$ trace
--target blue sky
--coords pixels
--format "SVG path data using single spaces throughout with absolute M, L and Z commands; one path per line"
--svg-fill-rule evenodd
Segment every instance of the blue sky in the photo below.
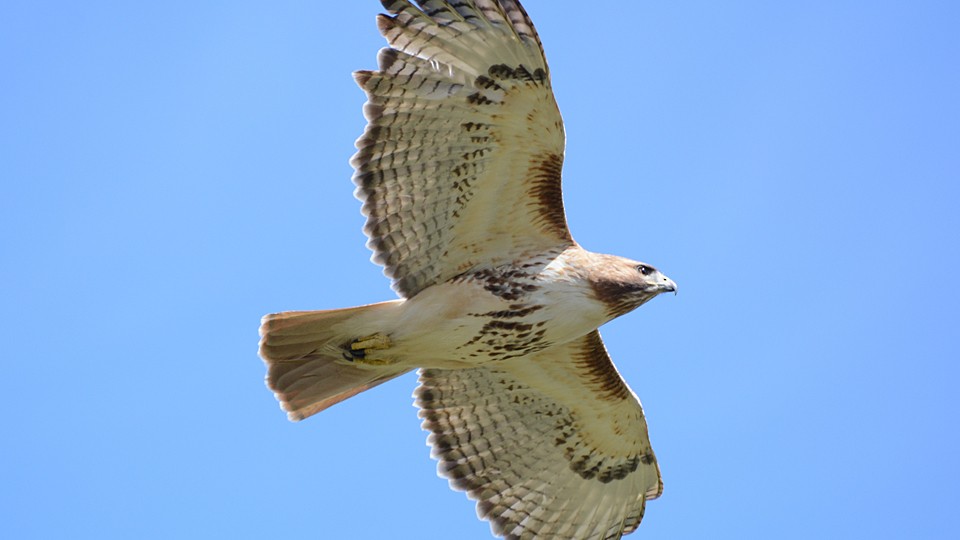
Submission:
M 262 382 L 264 369 L 256 354 L 258 318 L 271 311 L 343 307 L 393 298 L 388 282 L 368 259 L 347 163 L 364 122 L 351 70 L 375 67 L 378 1 L 76 3 L 39 0 L 0 6 L 0 293 L 6 346 L 2 392 L 4 447 L 0 468 L 0 535 L 12 538 L 489 538 L 488 527 L 475 519 L 472 503 L 437 477 L 410 397 L 416 378 L 406 376 L 298 424 L 289 423 Z M 665 482 L 663 498 L 651 502 L 637 538 L 942 538 L 958 536 L 958 308 L 960 137 L 960 4 L 953 2 L 609 2 L 602 5 L 526 0 L 546 48 L 569 139 L 563 181 L 572 234 L 587 248 L 651 262 L 677 281 L 681 294 L 658 299 L 602 329 L 611 355 L 644 404 Z

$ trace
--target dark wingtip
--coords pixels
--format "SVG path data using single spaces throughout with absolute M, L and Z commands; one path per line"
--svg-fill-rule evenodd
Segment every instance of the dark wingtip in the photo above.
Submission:
M 368 70 L 358 70 L 353 73 L 354 80 L 360 87 L 365 89 L 367 83 L 373 75 L 373 72 Z

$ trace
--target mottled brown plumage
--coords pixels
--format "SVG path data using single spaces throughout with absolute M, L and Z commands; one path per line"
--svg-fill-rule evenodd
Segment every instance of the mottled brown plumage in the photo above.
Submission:
M 364 110 L 368 123 L 352 162 L 374 261 L 382 265 L 402 299 L 343 310 L 280 313 L 264 317 L 260 353 L 268 365 L 267 382 L 292 420 L 300 420 L 414 368 L 423 368 L 415 396 L 442 476 L 477 501 L 478 515 L 490 521 L 493 533 L 508 538 L 615 539 L 639 526 L 647 500 L 660 495 L 663 486 L 640 403 L 610 361 L 597 327 L 667 291 L 675 291 L 675 284 L 649 265 L 614 256 L 587 252 L 572 239 L 564 213 L 561 186 L 565 134 L 540 41 L 525 10 L 513 0 L 384 0 L 389 15 L 378 16 L 378 27 L 391 46 L 378 54 L 379 70 L 356 72 L 356 81 L 369 97 Z

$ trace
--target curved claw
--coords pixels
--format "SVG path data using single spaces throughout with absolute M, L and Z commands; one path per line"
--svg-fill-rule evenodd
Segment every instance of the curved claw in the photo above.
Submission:
M 378 333 L 365 337 L 359 338 L 350 343 L 349 350 L 343 351 L 343 358 L 348 361 L 373 365 L 385 365 L 395 363 L 395 360 L 376 358 L 367 358 L 369 351 L 377 351 L 389 349 L 393 344 L 388 335 Z

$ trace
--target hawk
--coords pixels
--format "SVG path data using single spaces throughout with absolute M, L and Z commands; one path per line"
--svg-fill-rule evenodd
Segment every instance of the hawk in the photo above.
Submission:
M 615 539 L 638 528 L 647 501 L 662 494 L 662 482 L 641 405 L 610 360 L 597 327 L 666 292 L 676 292 L 676 284 L 650 265 L 625 258 L 589 252 L 573 240 L 567 225 L 560 191 L 565 134 L 539 36 L 523 7 L 515 0 L 381 0 L 388 14 L 377 16 L 378 28 L 390 46 L 380 51 L 377 71 L 356 71 L 355 80 L 369 97 L 363 111 L 368 122 L 352 161 L 373 261 L 381 265 L 401 299 L 347 309 L 283 312 L 262 318 L 260 353 L 268 368 L 267 382 L 291 420 L 300 420 L 419 367 L 419 385 L 414 394 L 440 474 L 475 501 L 479 518 L 489 520 L 493 534 L 508 538 Z

